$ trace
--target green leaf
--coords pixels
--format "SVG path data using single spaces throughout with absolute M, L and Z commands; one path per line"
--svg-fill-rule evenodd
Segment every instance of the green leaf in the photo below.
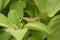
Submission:
M 31 22 L 27 24 L 26 24 L 24 28 L 28 28 L 28 29 L 40 31 L 40 32 L 43 31 L 49 34 L 51 34 L 51 30 L 45 25 L 42 23 L 38 21 L 34 22 Z
M 29 16 L 30 17 L 34 17 L 35 15 L 35 7 L 32 7 L 34 6 L 28 3 L 27 4 L 27 5 L 25 9 L 25 13 L 26 11 Z
M 26 4 L 25 13 L 26 11 L 29 16 L 30 17 L 35 17 L 36 7 L 33 0 L 28 0 L 30 1 L 25 1 L 27 2 Z
M 10 36 L 9 40 L 17 40 L 12 36 Z
M 49 17 L 53 17 L 60 8 L 60 0 L 34 0 L 36 4 L 39 9 L 40 12 L 42 13 L 46 13 L 47 12 Z
M 17 40 L 22 40 L 26 33 L 27 33 L 27 29 L 23 29 L 19 30 L 9 29 L 9 31 L 16 39 Z
M 34 35 L 27 40 L 42 40 L 42 38 L 38 35 Z
M 25 2 L 21 1 L 15 1 L 17 2 L 13 2 L 10 7 L 10 11 L 11 9 L 16 11 L 20 19 L 21 18 L 22 18 L 24 14 L 22 13 L 24 13 L 23 10 L 24 9 L 26 5 Z
M 43 33 L 43 32 L 33 31 L 31 32 L 32 36 L 27 39 L 32 39 L 32 38 L 37 40 L 37 38 L 40 40 L 41 39 L 41 40 L 44 40 L 46 38 L 47 34 Z M 35 36 L 35 38 L 32 37 Z M 36 38 L 36 37 L 38 37 Z
M 14 10 L 10 10 L 8 14 L 8 18 L 12 24 L 16 25 L 17 27 L 19 24 L 19 18 L 17 12 Z
M 6 16 L 4 16 L 1 12 L 0 14 L 0 26 L 9 27 L 11 27 L 12 26 L 10 22 L 9 21 Z
M 45 14 L 46 10 L 47 4 L 46 6 L 47 2 L 47 0 L 34 0 L 36 4 L 39 9 L 40 12 L 44 12 Z
M 0 40 L 8 40 L 10 38 L 11 34 L 7 32 L 3 31 L 0 31 Z
M 2 0 L 0 0 L 0 12 L 1 10 L 2 4 Z
M 52 29 L 53 33 L 50 35 L 48 35 L 48 40 L 60 40 L 60 15 L 55 16 L 49 23 L 48 26 Z
M 10 1 L 11 0 L 2 0 L 2 9 L 5 8 Z
M 47 8 L 49 17 L 53 17 L 60 9 L 60 0 L 48 0 L 49 4 L 48 2 L 48 7 Z

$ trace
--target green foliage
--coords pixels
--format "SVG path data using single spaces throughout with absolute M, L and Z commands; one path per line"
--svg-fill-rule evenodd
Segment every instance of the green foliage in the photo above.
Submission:
M 17 26 L 18 26 L 19 22 L 19 18 L 17 12 L 14 10 L 10 10 L 8 16 L 8 20 L 9 18 L 10 22 Z
M 17 30 L 10 29 L 8 30 L 16 39 L 17 40 L 22 40 L 25 35 L 27 31 L 27 29 Z
M 11 34 L 9 32 L 1 31 L 0 32 L 0 40 L 8 40 L 10 38 Z
M 2 0 L 0 0 L 0 9 L 1 11 Z
M 9 21 L 6 16 L 4 16 L 1 12 L 0 15 L 0 26 L 9 27 L 11 27 L 11 23 Z
M 11 1 L 9 0 L 2 0 L 2 8 L 1 6 L 2 10 L 5 6 L 6 8 L 6 5 Z
M 34 35 L 27 40 L 42 40 L 42 38 L 38 35 Z
M 31 22 L 25 25 L 25 29 L 26 28 L 33 30 L 41 31 L 46 32 L 49 34 L 51 34 L 51 33 L 48 27 L 42 23 L 41 23 L 38 21 L 34 22 Z
M 60 8 L 60 0 L 35 0 L 35 2 L 37 6 L 38 7 L 40 12 L 42 12 L 39 14 L 43 13 L 46 13 L 46 11 L 49 17 L 53 17 Z
M 0 40 L 60 40 L 60 0 L 0 0 Z M 6 14 L 6 15 L 3 14 L 7 13 Z
M 24 7 L 25 9 L 26 3 L 22 1 L 15 1 L 17 2 L 13 2 L 10 7 L 10 10 L 15 10 L 17 13 L 20 19 L 21 18 L 22 18 L 24 14 L 23 15 L 24 12 L 23 11 Z
M 55 17 L 50 21 L 48 26 L 51 28 L 53 32 L 51 36 L 50 34 L 48 37 L 48 40 L 60 40 L 60 15 L 58 15 Z
M 9 0 L 0 0 L 0 9 L 2 9 L 6 7 L 6 5 L 11 1 Z

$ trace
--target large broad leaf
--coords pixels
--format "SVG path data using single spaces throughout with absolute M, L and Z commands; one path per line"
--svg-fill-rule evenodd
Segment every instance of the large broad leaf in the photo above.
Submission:
M 52 34 L 48 36 L 48 40 L 60 40 L 60 15 L 59 15 L 55 17 L 50 21 L 48 26 L 52 29 L 53 33 Z
M 23 17 L 23 9 L 24 9 L 26 4 L 24 2 L 20 1 L 15 1 L 17 2 L 13 2 L 10 7 L 10 9 L 12 9 L 16 11 L 20 19 L 21 18 Z
M 4 16 L 1 12 L 0 14 L 0 26 L 9 27 L 11 27 L 12 26 L 10 22 L 9 21 L 6 16 Z
M 0 0 L 0 9 L 1 11 L 2 4 L 2 0 Z
M 44 40 L 46 38 L 46 34 L 41 32 L 35 31 L 30 32 L 32 33 L 32 36 L 27 39 L 29 40 Z
M 47 5 L 47 0 L 34 0 L 36 4 L 39 9 L 40 12 L 46 12 L 46 8 L 47 6 L 46 3 Z
M 47 8 L 49 17 L 53 17 L 60 9 L 60 0 L 48 0 L 49 4 L 48 2 L 48 7 Z
M 10 36 L 9 40 L 17 40 L 12 36 Z
M 26 40 L 42 40 L 42 38 L 38 35 L 34 34 L 36 35 L 34 35 L 28 39 Z
M 9 28 L 9 32 L 17 39 L 15 40 L 22 40 L 26 33 L 27 33 L 27 29 L 16 30 L 10 29 Z
M 36 4 L 39 9 L 40 12 L 42 13 L 46 13 L 47 12 L 49 16 L 50 17 L 54 16 L 56 13 L 60 8 L 60 0 L 34 0 Z
M 41 32 L 42 31 L 47 32 L 45 33 L 51 34 L 51 30 L 45 25 L 44 24 L 39 22 L 40 21 L 35 21 L 37 22 L 31 22 L 25 25 L 25 28 L 28 28 L 32 30 L 36 30 Z
M 17 27 L 19 24 L 19 18 L 17 12 L 14 10 L 10 10 L 8 14 L 8 18 L 12 24 L 16 25 Z
M 30 17 L 34 17 L 35 15 L 35 7 L 32 5 L 28 3 L 27 4 L 27 5 L 25 9 L 25 12 L 27 12 L 29 16 Z
M 2 0 L 2 8 L 1 6 L 2 9 L 7 6 L 7 4 L 11 1 L 9 0 Z
M 0 40 L 8 40 L 10 38 L 11 34 L 7 32 L 3 31 L 0 31 Z
M 43 40 L 38 36 L 33 36 L 28 39 L 29 40 Z
M 27 12 L 30 18 L 31 17 L 35 17 L 35 12 L 37 15 L 36 10 L 36 5 L 35 5 L 33 0 L 28 0 L 30 1 L 27 0 L 26 3 L 27 1 L 26 5 L 25 12 Z

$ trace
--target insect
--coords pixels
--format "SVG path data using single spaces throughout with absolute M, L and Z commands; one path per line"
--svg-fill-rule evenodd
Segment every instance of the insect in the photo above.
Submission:
M 24 17 L 23 20 L 27 21 L 25 22 L 30 22 L 35 21 L 41 18 L 39 17 L 32 18 Z

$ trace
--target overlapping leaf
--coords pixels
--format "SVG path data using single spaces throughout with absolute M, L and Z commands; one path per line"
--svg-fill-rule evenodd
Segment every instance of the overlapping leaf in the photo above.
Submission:
M 14 10 L 10 10 L 8 15 L 8 19 L 9 19 L 11 23 L 17 26 L 19 25 L 19 18 L 17 12 Z
M 48 4 L 47 11 L 48 9 L 48 15 L 51 17 L 55 15 L 60 9 L 60 0 L 48 0 L 49 3 Z
M 2 4 L 2 0 L 0 0 L 0 9 L 1 11 Z
M 7 4 L 11 1 L 9 0 L 2 0 L 2 8 L 1 6 L 2 9 L 7 6 Z
M 11 35 L 9 39 L 10 40 L 17 40 Z
M 9 28 L 9 32 L 17 39 L 15 40 L 22 40 L 26 33 L 27 33 L 27 29 L 18 30 L 10 29 Z
M 9 21 L 6 16 L 4 16 L 1 12 L 0 15 L 0 26 L 9 27 L 11 27 L 11 23 Z
M 39 9 L 39 11 L 44 12 L 46 12 L 46 7 L 47 7 L 46 3 L 47 5 L 47 0 L 34 0 L 36 4 Z
M 49 34 L 51 34 L 51 30 L 45 25 L 44 24 L 39 22 L 39 21 L 35 22 L 31 22 L 25 25 L 25 28 L 27 28 L 32 30 L 43 31 Z
M 19 1 L 15 1 L 17 2 L 13 2 L 10 7 L 10 9 L 15 10 L 17 13 L 20 19 L 21 18 L 22 18 L 24 14 L 23 13 L 23 9 L 24 9 L 26 4 L 24 3 L 26 2 Z
M 27 40 L 42 40 L 42 38 L 38 35 L 34 35 Z
M 40 12 L 45 13 L 47 12 L 49 16 L 49 17 L 53 17 L 60 8 L 60 0 L 34 0 L 36 4 L 39 9 Z
M 30 1 L 27 0 L 26 3 L 27 1 L 25 11 L 28 13 L 29 17 L 35 17 L 36 9 L 36 7 L 33 0 L 28 0 Z
M 0 31 L 0 40 L 8 40 L 10 38 L 11 34 L 7 32 L 3 31 Z
M 60 15 L 59 15 L 55 17 L 50 21 L 48 26 L 52 29 L 53 33 L 52 34 L 48 36 L 48 40 L 60 40 Z
M 27 39 L 30 40 L 44 40 L 46 36 L 46 34 L 41 32 L 35 31 L 33 31 L 32 34 L 32 36 Z

